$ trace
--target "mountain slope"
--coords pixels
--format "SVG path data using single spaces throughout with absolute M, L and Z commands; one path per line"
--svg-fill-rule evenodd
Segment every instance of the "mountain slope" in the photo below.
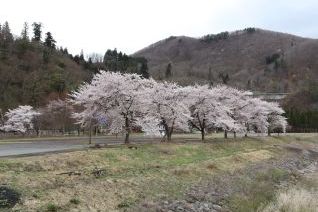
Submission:
M 65 97 L 68 92 L 80 84 L 84 80 L 88 80 L 92 74 L 69 57 L 71 56 L 60 51 L 46 47 L 42 43 L 18 39 L 6 42 L 0 39 L 0 108 L 4 110 L 15 107 L 22 104 L 29 104 L 33 106 L 40 106 L 46 103 L 51 99 Z
M 169 37 L 135 53 L 134 56 L 140 56 L 145 57 L 148 61 L 149 71 L 152 76 L 157 79 L 167 79 L 166 73 L 167 65 L 171 62 L 172 72 L 172 77 L 168 79 L 177 81 L 183 84 L 188 84 L 196 82 L 203 83 L 211 82 L 218 83 L 225 81 L 230 85 L 236 86 L 242 88 L 265 92 L 291 92 L 306 84 L 309 81 L 318 80 L 318 40 L 299 37 L 292 35 L 258 29 L 249 31 L 247 30 L 242 30 L 231 33 L 227 36 L 222 37 L 223 33 L 219 36 L 207 36 L 200 39 L 182 36 L 176 37 Z

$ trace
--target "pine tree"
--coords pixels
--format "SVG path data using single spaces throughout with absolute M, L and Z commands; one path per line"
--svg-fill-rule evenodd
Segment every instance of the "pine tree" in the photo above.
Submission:
M 69 54 L 68 51 L 68 49 L 66 48 L 64 48 L 63 53 L 67 55 Z
M 33 28 L 34 37 L 33 35 L 33 41 L 37 41 L 37 42 L 41 41 L 42 33 L 42 25 L 41 23 L 37 23 L 35 22 L 32 24 Z
M 24 22 L 24 24 L 21 34 L 21 38 L 24 40 L 29 40 L 28 31 L 29 27 L 27 22 Z
M 144 78 L 148 79 L 150 76 L 149 71 L 148 73 L 147 59 L 143 58 L 139 59 L 141 60 L 140 75 Z
M 9 23 L 6 21 L 2 27 L 1 32 L 2 35 L 2 39 L 7 43 L 13 41 L 13 36 L 11 32 L 11 30 L 9 26 Z
M 84 55 L 83 48 L 80 53 L 79 59 L 81 60 L 79 61 L 86 61 L 84 59 Z
M 49 32 L 48 33 L 47 31 L 45 40 L 44 44 L 48 47 L 51 48 L 55 48 L 56 45 L 55 44 L 56 42 L 53 38 L 52 34 Z
M 172 66 L 170 62 L 167 66 L 165 76 L 166 78 L 170 78 L 172 75 Z
M 0 59 L 6 60 L 10 51 L 10 47 L 12 44 L 14 39 L 9 26 L 9 23 L 7 21 L 2 25 L 0 33 Z

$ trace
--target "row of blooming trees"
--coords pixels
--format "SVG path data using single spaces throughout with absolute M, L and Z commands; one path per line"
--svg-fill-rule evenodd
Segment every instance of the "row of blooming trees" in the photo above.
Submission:
M 25 133 L 36 125 L 49 121 L 54 125 L 65 130 L 65 125 L 74 120 L 84 128 L 89 128 L 90 133 L 92 127 L 105 126 L 111 134 L 125 133 L 125 142 L 129 143 L 130 132 L 134 129 L 139 129 L 149 135 L 160 136 L 167 140 L 171 140 L 173 132 L 178 131 L 188 132 L 194 129 L 200 131 L 203 140 L 206 133 L 212 130 L 223 130 L 226 138 L 228 132 L 233 132 L 235 137 L 237 132 L 246 134 L 250 132 L 269 133 L 275 131 L 284 132 L 287 124 L 286 119 L 282 116 L 284 112 L 277 103 L 267 102 L 257 98 L 253 98 L 250 92 L 240 90 L 225 86 L 210 87 L 206 85 L 199 85 L 182 87 L 174 83 L 166 82 L 158 82 L 152 79 L 146 79 L 136 74 L 125 74 L 102 71 L 95 75 L 91 82 L 82 84 L 78 90 L 71 93 L 68 102 L 59 100 L 51 101 L 46 107 L 35 110 L 30 106 L 21 106 L 5 113 L 0 121 L 0 130 L 11 132 Z
M 282 115 L 284 112 L 277 103 L 268 102 L 252 97 L 250 92 L 243 91 L 233 88 L 225 86 L 218 86 L 211 88 L 206 85 L 199 85 L 182 87 L 174 83 L 166 82 L 157 82 L 152 79 L 145 79 L 138 75 L 134 74 L 124 74 L 102 71 L 95 75 L 91 83 L 84 83 L 78 90 L 70 95 L 70 102 L 78 108 L 82 108 L 80 112 L 74 113 L 74 116 L 82 126 L 87 126 L 98 125 L 100 120 L 106 120 L 107 126 L 111 133 L 126 133 L 125 142 L 129 143 L 129 136 L 133 128 L 141 128 L 146 134 L 153 135 L 163 135 L 167 140 L 171 140 L 171 137 L 174 131 L 183 131 L 187 132 L 194 128 L 200 131 L 203 141 L 205 133 L 212 129 L 222 129 L 227 137 L 227 132 L 240 133 L 256 132 L 269 133 L 275 130 L 285 132 L 287 121 Z

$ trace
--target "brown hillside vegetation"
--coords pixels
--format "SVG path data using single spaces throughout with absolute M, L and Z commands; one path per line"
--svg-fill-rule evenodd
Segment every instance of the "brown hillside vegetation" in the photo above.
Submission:
M 298 37 L 293 35 L 258 29 L 249 31 L 247 30 L 240 30 L 228 34 L 224 33 L 196 38 L 181 36 L 176 37 L 172 36 L 137 52 L 133 55 L 145 57 L 148 61 L 150 75 L 158 79 L 168 79 L 166 72 L 168 64 L 170 63 L 172 75 L 170 79 L 180 82 L 182 84 L 189 84 L 195 82 L 206 82 L 218 83 L 222 82 L 222 76 L 228 75 L 228 84 L 242 88 L 265 92 L 292 92 L 303 86 L 310 81 L 315 81 L 318 77 L 318 40 Z
M 92 75 L 80 65 L 75 62 L 68 56 L 57 50 L 48 48 L 39 43 L 21 40 L 12 41 L 8 47 L 1 49 L 0 53 L 0 108 L 5 109 L 15 107 L 21 104 L 29 104 L 34 106 L 38 106 L 42 105 L 50 99 L 65 96 L 67 92 L 79 85 L 84 80 L 88 80 Z

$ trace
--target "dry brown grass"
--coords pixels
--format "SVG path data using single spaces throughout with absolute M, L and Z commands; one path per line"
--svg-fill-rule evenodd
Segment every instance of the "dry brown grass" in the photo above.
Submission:
M 275 202 L 267 206 L 263 211 L 264 212 L 275 212 L 279 211 L 286 212 L 317 212 L 318 210 L 318 193 L 317 191 L 313 191 L 302 189 L 293 188 L 284 192 L 279 193 Z
M 211 163 L 207 165 L 207 169 L 211 170 L 215 170 L 219 168 L 213 163 Z
M 287 212 L 318 212 L 318 172 L 310 172 L 303 175 L 295 185 L 293 185 L 287 189 L 279 191 L 278 192 L 275 199 L 263 209 L 261 206 L 259 211 L 266 212 L 274 212 L 278 211 Z M 306 144 L 304 147 L 306 148 Z

